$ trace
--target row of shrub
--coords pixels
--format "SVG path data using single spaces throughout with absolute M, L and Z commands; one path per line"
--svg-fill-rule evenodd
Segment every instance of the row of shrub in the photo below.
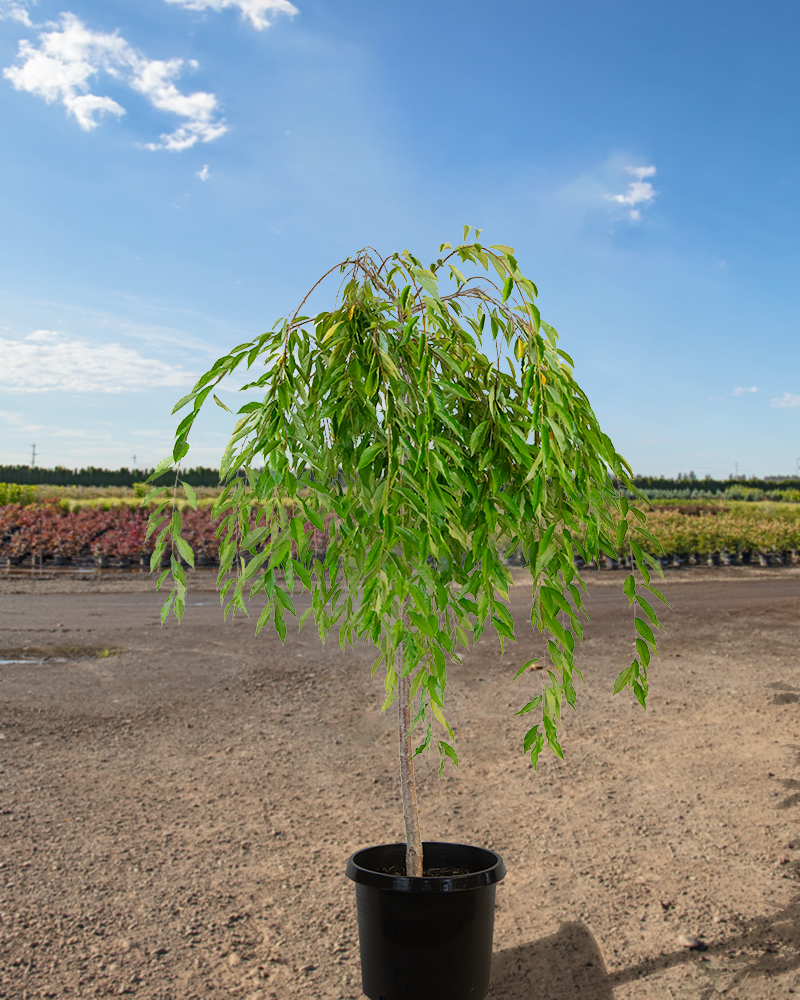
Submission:
M 16 564 L 30 556 L 63 563 L 92 558 L 126 564 L 140 560 L 147 564 L 155 544 L 155 536 L 146 539 L 147 512 L 131 503 L 116 501 L 114 506 L 84 505 L 71 510 L 67 503 L 52 502 L 38 505 L 7 504 L 0 509 L 0 557 Z M 751 554 L 778 557 L 786 561 L 800 548 L 800 507 L 745 504 L 718 506 L 696 504 L 682 509 L 663 507 L 652 510 L 648 518 L 648 526 L 660 541 L 665 555 L 685 561 L 698 561 L 720 554 L 723 560 L 749 558 Z M 180 503 L 184 534 L 192 547 L 199 565 L 214 563 L 218 558 L 217 522 L 212 520 L 208 506 L 194 510 Z M 319 555 L 324 555 L 328 541 L 328 527 L 324 532 L 314 530 L 313 546 Z M 608 556 L 622 561 L 628 554 L 624 546 Z M 329 527 L 332 515 L 325 521 Z M 305 530 L 313 530 L 307 522 Z
M 657 508 L 648 514 L 648 527 L 660 541 L 665 553 L 686 558 L 712 556 L 716 554 L 739 556 L 743 553 L 774 555 L 787 559 L 790 553 L 800 548 L 800 507 L 740 504 L 723 507 L 700 505 L 688 512 L 666 507 Z
M 136 483 L 131 487 L 125 486 L 98 487 L 84 486 L 71 487 L 47 485 L 30 485 L 0 482 L 0 507 L 11 503 L 25 505 L 54 501 L 64 502 L 67 509 L 74 509 L 86 505 L 98 505 L 107 508 L 124 504 L 137 506 L 140 501 L 152 488 L 152 484 Z M 197 497 L 212 504 L 222 491 L 221 487 L 197 486 L 195 492 Z M 179 495 L 183 498 L 182 489 Z
M 147 566 L 155 546 L 157 532 L 146 538 L 148 512 L 124 503 L 106 510 L 97 506 L 88 506 L 72 511 L 55 502 L 27 507 L 12 503 L 0 509 L 0 558 L 14 566 L 29 557 L 36 560 L 50 560 L 56 565 L 96 558 L 101 565 L 126 565 L 140 561 Z M 219 541 L 216 536 L 217 522 L 211 519 L 208 508 L 184 508 L 182 513 L 183 535 L 192 547 L 197 565 L 208 565 L 218 561 Z M 306 522 L 306 531 L 313 531 L 312 546 L 319 555 L 324 555 L 328 542 L 328 529 L 319 531 Z
M 0 482 L 0 506 L 4 506 L 8 504 L 13 504 L 28 505 L 36 502 L 38 495 L 38 490 L 36 486 L 11 483 Z

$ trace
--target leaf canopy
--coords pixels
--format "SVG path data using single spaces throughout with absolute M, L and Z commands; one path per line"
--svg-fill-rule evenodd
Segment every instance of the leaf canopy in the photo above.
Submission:
M 514 622 L 506 604 L 512 579 L 504 555 L 521 549 L 532 576 L 532 627 L 545 635 L 551 665 L 542 693 L 517 714 L 541 708 L 541 720 L 523 738 L 535 767 L 545 741 L 556 755 L 564 757 L 556 736 L 562 697 L 575 709 L 574 640 L 581 641 L 584 585 L 574 557 L 588 563 L 630 539 L 643 569 L 647 518 L 618 493 L 623 488 L 642 500 L 631 469 L 601 429 L 587 397 L 574 379 L 572 359 L 558 347 L 558 332 L 540 318 L 535 284 L 520 272 L 512 247 L 482 245 L 476 242 L 440 246 L 440 257 L 428 267 L 406 250 L 383 258 L 368 247 L 331 270 L 344 276 L 334 307 L 310 318 L 296 313 L 219 359 L 172 411 L 193 404 L 177 431 L 172 463 L 187 454 L 190 428 L 209 394 L 222 380 L 241 367 L 263 366 L 265 372 L 242 388 L 263 392 L 262 400 L 244 405 L 221 461 L 220 476 L 225 488 L 212 513 L 222 518 L 218 590 L 226 613 L 246 610 L 245 591 L 267 597 L 256 631 L 271 621 L 283 641 L 286 614 L 294 615 L 294 581 L 311 592 L 311 609 L 322 640 L 338 625 L 340 644 L 372 640 L 385 670 L 386 709 L 393 699 L 399 673 L 412 676 L 412 695 L 420 698 L 415 724 L 434 717 L 448 739 L 436 740 L 442 760 L 457 759 L 443 711 L 447 661 L 460 662 L 458 650 L 493 627 L 502 643 L 515 640 Z M 642 653 L 618 676 L 614 692 L 629 686 L 644 707 L 656 617 L 650 605 L 642 601 L 648 622 L 635 618 Z M 153 568 L 170 542 L 188 560 L 177 511 L 158 537 Z M 174 587 L 162 614 L 183 614 L 186 576 L 173 557 Z M 331 524 L 330 542 L 322 562 L 314 559 L 312 531 Z M 635 611 L 639 596 L 633 575 L 624 586 Z M 431 726 L 420 749 L 431 746 Z

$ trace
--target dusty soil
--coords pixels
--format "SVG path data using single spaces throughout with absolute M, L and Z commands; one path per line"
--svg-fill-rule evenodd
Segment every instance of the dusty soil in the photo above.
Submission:
M 353 885 L 344 878 L 345 859 L 358 848 L 402 840 L 393 714 L 381 715 L 382 682 L 370 679 L 371 648 L 342 651 L 334 639 L 322 648 L 311 623 L 282 646 L 273 632 L 254 637 L 253 619 L 223 623 L 210 574 L 197 573 L 183 624 L 158 625 L 159 599 L 147 578 L 130 574 L 0 578 L 0 653 L 39 650 L 47 662 L 0 666 L 0 998 L 130 996 L 143 1000 L 349 998 L 361 996 Z M 667 571 L 663 657 L 652 666 L 648 712 L 627 692 L 612 699 L 613 679 L 631 657 L 631 618 L 618 572 L 589 573 L 590 613 L 575 714 L 566 705 L 560 731 L 566 761 L 544 753 L 537 774 L 520 751 L 526 720 L 512 716 L 541 686 L 541 674 L 530 673 L 511 685 L 514 668 L 540 648 L 530 636 L 528 587 L 511 591 L 520 642 L 501 656 L 497 640 L 487 635 L 450 673 L 448 715 L 455 726 L 462 767 L 438 780 L 433 757 L 418 765 L 423 838 L 489 845 L 501 854 L 509 871 L 497 894 L 492 1000 L 654 1000 L 728 986 L 737 966 L 749 963 L 754 973 L 725 996 L 769 1000 L 800 991 L 800 905 L 793 858 L 800 857 L 800 794 L 785 744 L 800 744 L 800 569 L 732 567 Z M 699 938 L 699 948 L 680 943 L 681 934 Z M 701 972 L 729 970 L 719 981 Z

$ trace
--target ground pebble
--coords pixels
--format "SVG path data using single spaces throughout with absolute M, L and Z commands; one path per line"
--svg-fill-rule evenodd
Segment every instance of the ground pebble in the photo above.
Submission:
M 227 959 L 229 967 L 235 967 L 240 964 L 241 960 L 238 954 L 233 952 L 228 955 L 228 959 Z
M 701 941 L 693 935 L 689 934 L 681 934 L 677 940 L 678 944 L 685 947 L 694 949 L 701 947 Z

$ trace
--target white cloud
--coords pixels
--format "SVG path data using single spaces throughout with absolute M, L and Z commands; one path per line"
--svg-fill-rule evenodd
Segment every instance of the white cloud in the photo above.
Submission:
M 627 167 L 626 171 L 637 179 L 628 184 L 625 194 L 605 195 L 606 200 L 624 205 L 631 206 L 629 215 L 632 220 L 637 221 L 641 220 L 641 212 L 633 206 L 640 204 L 646 204 L 653 200 L 656 194 L 651 183 L 643 179 L 655 175 L 656 171 L 655 166 L 644 166 L 642 167 Z
M 15 20 L 31 28 L 32 24 L 28 11 L 28 8 L 34 0 L 0 0 L 0 20 Z
M 738 386 L 733 389 L 733 396 L 739 396 L 750 393 L 754 393 L 758 391 L 758 387 L 746 387 Z
M 144 148 L 177 151 L 218 138 L 229 129 L 218 115 L 217 99 L 213 94 L 202 92 L 185 95 L 173 84 L 185 65 L 195 69 L 198 63 L 180 59 L 148 60 L 116 33 L 96 32 L 87 27 L 72 13 L 61 14 L 61 24 L 39 35 L 39 48 L 27 40 L 20 41 L 16 65 L 3 69 L 3 74 L 18 91 L 26 91 L 41 97 L 49 103 L 60 101 L 86 132 L 99 125 L 98 118 L 108 114 L 120 117 L 127 111 L 112 98 L 90 93 L 90 81 L 103 72 L 141 94 L 156 108 L 185 118 L 186 122 L 173 132 L 162 134 L 158 143 L 146 143 Z
M 782 397 L 778 398 L 773 398 L 771 402 L 772 406 L 778 408 L 789 408 L 800 407 L 800 395 L 792 394 L 786 391 Z
M 200 170 L 196 172 L 195 176 L 204 182 L 208 180 L 210 175 L 208 165 L 206 164 Z
M 167 0 L 168 3 L 178 4 L 188 9 L 200 11 L 209 10 L 219 11 L 225 8 L 238 8 L 243 18 L 248 18 L 253 26 L 258 30 L 265 30 L 272 22 L 267 18 L 267 14 L 284 15 L 292 17 L 300 11 L 288 0 Z
M 196 376 L 179 368 L 154 359 L 143 358 L 137 351 L 114 344 L 94 344 L 66 336 L 54 331 L 38 330 L 19 340 L 0 339 L 0 368 L 3 372 L 4 387 L 7 391 L 30 392 L 54 391 L 112 393 L 143 390 L 164 386 L 181 386 L 191 383 Z

